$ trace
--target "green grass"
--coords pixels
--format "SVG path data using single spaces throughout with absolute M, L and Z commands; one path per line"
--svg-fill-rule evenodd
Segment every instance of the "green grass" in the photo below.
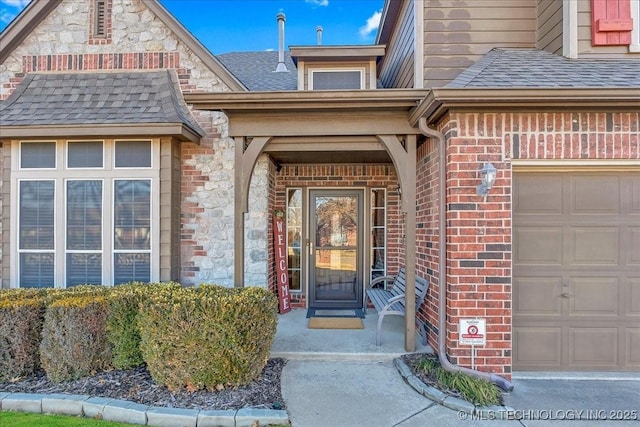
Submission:
M 452 373 L 445 370 L 441 367 L 439 361 L 428 357 L 424 357 L 415 364 L 417 370 L 436 378 L 439 385 L 446 389 L 453 390 L 459 392 L 463 399 L 476 405 L 483 406 L 497 405 L 501 404 L 501 392 L 497 386 L 489 382 L 482 379 L 470 376 L 461 372 Z
M 131 427 L 131 424 L 117 423 L 86 418 L 68 416 L 52 415 L 47 415 L 28 413 L 0 411 L 0 426 L 5 427 Z

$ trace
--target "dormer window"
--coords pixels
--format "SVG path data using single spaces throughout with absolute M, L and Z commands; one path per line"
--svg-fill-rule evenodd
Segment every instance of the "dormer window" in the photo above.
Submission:
M 318 70 L 310 69 L 310 90 L 350 90 L 363 89 L 364 85 L 364 70 L 353 70 L 331 69 Z
M 290 46 L 290 53 L 298 72 L 298 90 L 312 90 L 316 91 L 327 90 L 369 90 L 377 88 L 377 77 L 376 64 L 385 53 L 386 47 L 382 45 L 362 46 L 323 46 Z

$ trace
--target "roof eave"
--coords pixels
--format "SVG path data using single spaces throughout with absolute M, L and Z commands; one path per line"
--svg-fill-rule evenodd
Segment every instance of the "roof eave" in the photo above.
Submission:
M 134 136 L 149 136 L 156 137 L 169 136 L 174 137 L 181 141 L 199 143 L 202 136 L 195 131 L 182 123 L 138 123 L 134 124 L 119 124 L 47 125 L 9 126 L 2 126 L 2 139 L 32 138 L 40 138 L 63 137 L 67 138 L 80 137 L 99 137 L 110 136 L 114 137 L 125 136 L 129 137 Z
M 592 109 L 603 108 L 619 110 L 637 109 L 640 102 L 640 88 L 619 88 L 614 88 L 438 88 L 432 89 L 411 114 L 409 120 L 412 125 L 416 126 L 420 118 L 425 117 L 430 125 L 436 123 L 451 109 L 472 110 L 494 110 L 503 111 L 507 110 L 540 109 Z
M 256 92 L 200 93 L 184 94 L 185 102 L 197 109 L 229 112 L 240 111 L 302 111 L 348 109 L 356 108 L 361 109 L 403 109 L 408 111 L 416 107 L 425 96 L 428 91 L 416 89 L 390 89 L 386 90 L 323 91 L 298 91 Z

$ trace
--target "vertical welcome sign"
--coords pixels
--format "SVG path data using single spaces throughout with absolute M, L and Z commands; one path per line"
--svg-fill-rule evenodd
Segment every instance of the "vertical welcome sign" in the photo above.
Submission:
M 273 228 L 277 283 L 279 302 L 279 310 L 281 314 L 287 313 L 291 310 L 290 301 L 288 265 L 285 234 L 286 228 L 284 222 L 284 212 L 277 209 L 274 213 L 274 221 Z

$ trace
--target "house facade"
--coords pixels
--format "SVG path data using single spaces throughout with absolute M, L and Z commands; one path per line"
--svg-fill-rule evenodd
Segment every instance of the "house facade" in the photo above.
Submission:
M 475 367 L 509 378 L 513 370 L 638 370 L 640 366 L 640 15 L 638 0 L 509 1 L 386 1 L 376 43 L 370 46 L 293 46 L 278 52 L 239 52 L 213 56 L 157 1 L 123 0 L 35 1 L 0 35 L 1 216 L 0 257 L 3 287 L 71 286 L 82 283 L 118 284 L 131 280 L 275 287 L 272 215 L 277 209 L 285 212 L 290 291 L 294 307 L 363 308 L 365 287 L 373 278 L 408 269 L 408 300 L 413 299 L 411 277 L 419 274 L 431 282 L 428 298 L 415 314 L 426 327 L 430 344 L 455 364 L 471 366 L 471 347 L 459 344 L 459 321 L 480 318 L 486 320 L 486 345 L 476 348 Z M 478 189 L 484 164 L 493 165 L 497 178 L 485 195 Z M 416 345 L 412 310 L 408 303 L 406 350 Z M 286 17 L 278 15 L 281 42 Z

